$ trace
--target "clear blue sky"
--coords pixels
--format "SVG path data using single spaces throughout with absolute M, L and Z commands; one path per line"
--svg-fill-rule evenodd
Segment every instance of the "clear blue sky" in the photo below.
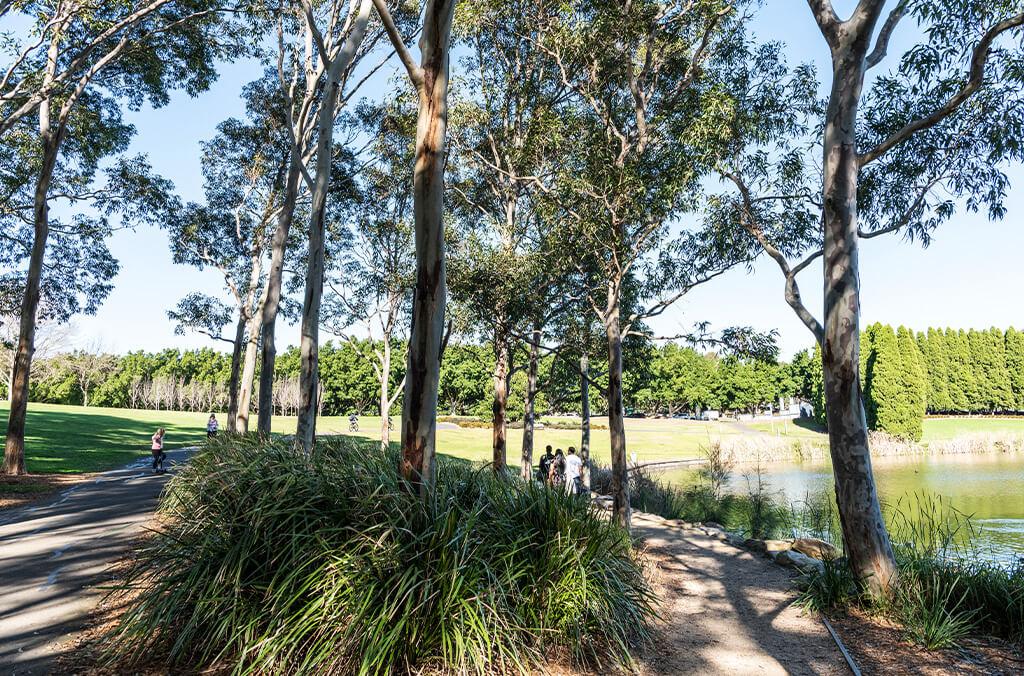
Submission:
M 1024 184 L 1024 169 L 1013 166 L 1009 172 L 1012 184 L 1005 220 L 993 223 L 978 215 L 957 216 L 937 232 L 928 250 L 896 238 L 881 237 L 864 243 L 861 260 L 863 321 L 903 324 L 918 330 L 929 326 L 978 327 L 1024 325 L 1024 271 L 1021 264 L 1024 253 L 1024 196 L 1015 187 Z M 155 228 L 116 234 L 110 245 L 122 265 L 114 290 L 96 316 L 76 319 L 78 341 L 83 345 L 99 342 L 111 352 L 211 345 L 203 336 L 175 336 L 165 313 L 188 291 L 223 292 L 217 273 L 172 265 L 166 235 Z M 126 114 L 139 130 L 132 151 L 147 153 L 155 169 L 174 182 L 182 199 L 202 199 L 199 142 L 211 137 L 218 122 L 243 112 L 239 96 L 242 85 L 258 77 L 262 68 L 255 62 L 225 64 L 215 87 L 194 100 L 177 93 L 166 108 Z M 662 336 L 686 331 L 697 321 L 710 321 L 714 327 L 748 324 L 762 330 L 778 328 L 784 357 L 811 344 L 811 336 L 782 300 L 782 277 L 771 261 L 761 261 L 751 274 L 739 269 L 692 293 L 653 324 Z M 825 74 L 829 69 L 828 53 L 805 2 L 794 0 L 768 0 L 753 28 L 760 39 L 785 41 L 789 63 L 814 62 Z M 821 267 L 816 265 L 801 273 L 801 287 L 807 304 L 821 316 Z M 914 37 L 915 27 L 907 21 L 897 33 L 890 54 L 896 54 Z M 285 326 L 278 334 L 281 348 L 298 340 L 297 328 Z M 373 97 L 400 80 L 383 76 L 365 94 Z M 836 1 L 837 11 L 844 15 L 855 3 L 851 0 Z

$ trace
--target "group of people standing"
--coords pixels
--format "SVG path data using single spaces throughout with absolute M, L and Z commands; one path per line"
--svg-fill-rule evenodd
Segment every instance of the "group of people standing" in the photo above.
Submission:
M 568 494 L 577 495 L 585 493 L 582 479 L 583 461 L 574 447 L 569 447 L 566 453 L 560 448 L 553 452 L 551 445 L 547 445 L 544 454 L 540 458 L 537 476 L 538 481 L 554 488 L 564 489 Z

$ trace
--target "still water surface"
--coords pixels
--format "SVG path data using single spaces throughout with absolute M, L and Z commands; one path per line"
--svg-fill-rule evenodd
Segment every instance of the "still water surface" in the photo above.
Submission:
M 987 556 L 1004 561 L 1024 556 L 1024 455 L 985 454 L 884 458 L 873 459 L 877 487 L 882 501 L 888 504 L 913 501 L 915 494 L 941 495 L 952 507 L 969 516 L 978 533 L 978 543 L 990 551 Z M 781 493 L 787 501 L 800 503 L 808 496 L 832 491 L 833 483 L 830 463 L 785 464 L 777 463 L 762 468 L 770 491 Z M 749 469 L 739 465 L 734 471 L 731 488 L 738 492 L 746 492 L 748 483 L 744 475 Z M 663 479 L 688 483 L 693 481 L 693 471 L 679 470 L 663 473 Z

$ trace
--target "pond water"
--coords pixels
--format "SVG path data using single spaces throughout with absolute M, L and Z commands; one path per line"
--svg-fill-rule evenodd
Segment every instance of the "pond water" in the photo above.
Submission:
M 955 509 L 970 517 L 973 525 L 979 532 L 977 542 L 989 551 L 988 556 L 1004 561 L 1024 556 L 1024 455 L 995 454 L 878 458 L 873 460 L 877 488 L 882 502 L 893 505 L 902 499 L 904 504 L 913 503 L 915 494 L 940 495 Z M 763 476 L 769 485 L 769 491 L 781 493 L 787 501 L 798 503 L 810 495 L 832 492 L 833 480 L 830 463 L 783 464 L 777 463 L 762 468 Z M 747 492 L 747 480 L 743 474 L 752 472 L 750 467 L 736 466 L 732 480 L 732 490 L 743 493 Z M 664 480 L 690 483 L 695 479 L 692 469 L 662 472 Z

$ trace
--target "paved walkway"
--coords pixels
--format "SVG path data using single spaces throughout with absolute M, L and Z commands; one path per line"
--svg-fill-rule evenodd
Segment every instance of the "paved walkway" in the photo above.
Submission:
M 121 558 L 129 549 L 140 528 L 151 516 L 161 492 L 176 464 L 184 461 L 192 449 L 168 451 L 171 471 L 163 475 L 154 475 L 149 468 L 150 459 L 143 459 L 126 468 L 105 473 L 61 493 L 54 502 L 0 512 L 0 674 L 49 674 L 54 660 L 67 646 L 67 637 L 83 626 L 90 612 L 106 592 L 102 588 L 108 565 Z
M 700 528 L 674 528 L 658 517 L 634 512 L 633 534 L 641 538 L 656 566 L 655 587 L 661 599 L 662 621 L 657 628 L 653 649 L 641 662 L 639 672 L 644 676 L 665 676 L 685 674 L 731 675 L 735 674 L 808 675 L 836 676 L 850 674 L 843 657 L 820 620 L 791 606 L 795 595 L 791 573 L 764 558 L 707 536 Z

